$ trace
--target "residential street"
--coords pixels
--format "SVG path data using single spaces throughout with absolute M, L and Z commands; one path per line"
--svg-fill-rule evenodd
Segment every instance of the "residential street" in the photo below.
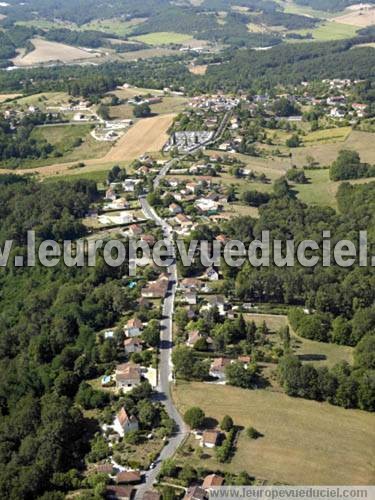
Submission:
M 161 322 L 159 373 L 157 393 L 157 398 L 163 402 L 167 410 L 168 414 L 176 423 L 176 433 L 170 438 L 168 443 L 163 449 L 157 460 L 153 469 L 145 472 L 145 480 L 137 489 L 135 498 L 141 500 L 145 491 L 151 489 L 160 470 L 163 461 L 168 458 L 172 457 L 188 433 L 188 429 L 173 402 L 170 390 L 170 385 L 173 381 L 172 351 L 173 343 L 173 316 L 175 296 L 178 280 L 177 270 L 175 258 L 173 262 L 167 269 L 169 280 L 169 285 L 168 292 L 163 304 L 163 318 Z M 170 255 L 175 256 L 175 249 L 173 240 L 172 227 L 158 215 L 155 211 L 149 204 L 144 196 L 140 196 L 139 200 L 145 218 L 154 220 L 156 224 L 162 227 L 164 238 L 170 250 Z M 154 180 L 154 189 L 158 188 L 161 179 L 168 174 L 169 169 L 173 166 L 174 159 L 164 165 Z M 230 117 L 230 113 L 226 113 L 215 135 L 214 140 L 222 136 Z M 190 154 L 202 148 L 203 145 L 200 145 L 190 151 Z M 204 145 L 208 146 L 213 141 L 209 141 Z
M 169 283 L 168 293 L 163 304 L 163 318 L 161 322 L 161 337 L 160 350 L 159 373 L 157 393 L 157 399 L 163 402 L 169 415 L 176 422 L 177 432 L 169 440 L 167 445 L 163 449 L 156 462 L 155 468 L 145 473 L 145 481 L 137 488 L 136 499 L 142 499 L 143 493 L 147 490 L 152 489 L 153 484 L 160 470 L 161 465 L 164 460 L 172 456 L 182 442 L 188 431 L 184 423 L 182 418 L 174 405 L 170 391 L 170 384 L 173 379 L 171 354 L 172 356 L 172 321 L 177 281 L 177 271 L 175 262 L 168 267 Z M 162 226 L 165 239 L 170 245 L 171 249 L 171 254 L 174 255 L 174 248 L 171 227 L 159 217 L 157 215 L 145 198 L 140 198 L 141 207 L 146 218 L 154 220 L 158 225 Z

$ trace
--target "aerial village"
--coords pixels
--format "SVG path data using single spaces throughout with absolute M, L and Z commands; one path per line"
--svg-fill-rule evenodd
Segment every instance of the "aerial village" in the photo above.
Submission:
M 358 82 L 335 80 L 322 82 L 318 92 L 303 81 L 297 94 L 238 96 L 216 95 L 193 97 L 172 124 L 167 142 L 161 155 L 143 154 L 126 169 L 115 165 L 108 175 L 101 202 L 87 213 L 85 220 L 93 235 L 99 233 L 105 237 L 112 235 L 124 240 L 132 238 L 143 241 L 150 247 L 163 237 L 161 228 L 146 218 L 141 209 L 140 197 L 144 197 L 159 217 L 168 222 L 175 240 L 202 239 L 202 234 L 222 246 L 235 234 L 231 221 L 238 215 L 256 216 L 256 212 L 265 199 L 243 189 L 243 185 L 266 186 L 275 180 L 250 165 L 249 158 L 273 160 L 281 165 L 280 175 L 303 165 L 292 165 L 298 158 L 291 158 L 290 148 L 301 146 L 310 134 L 333 129 L 337 131 L 348 126 L 359 127 L 366 116 L 366 105 L 354 100 L 353 89 Z M 114 484 L 108 486 L 108 496 L 115 498 L 131 498 L 148 473 L 155 468 L 160 453 L 174 432 L 175 424 L 161 403 L 152 397 L 159 385 L 159 339 L 163 302 L 170 293 L 168 274 L 150 261 L 139 268 L 136 278 L 123 277 L 134 312 L 111 329 L 100 332 L 97 341 L 101 346 L 102 364 L 107 367 L 95 383 L 107 396 L 99 417 L 102 424 L 91 460 L 96 473 L 108 475 Z M 173 332 L 174 352 L 174 379 L 186 370 L 185 376 L 205 383 L 249 387 L 274 384 L 272 372 L 285 344 L 291 342 L 287 327 L 275 332 L 263 321 L 248 320 L 261 311 L 258 304 L 240 301 L 231 290 L 229 270 L 213 264 L 204 267 L 196 261 L 187 270 L 177 263 L 178 275 Z M 234 452 L 239 429 L 229 415 L 212 426 L 208 415 L 196 415 L 192 418 L 186 442 L 174 461 L 165 461 L 155 481 L 155 488 L 144 492 L 143 498 L 153 500 L 160 498 L 157 486 L 170 485 L 186 500 L 207 499 L 210 488 L 224 484 L 246 484 L 254 479 L 244 473 L 236 474 L 224 473 L 211 467 L 197 469 L 183 464 L 191 457 L 207 455 L 225 463 Z M 117 128 L 99 118 L 85 102 L 68 108 L 76 120 L 100 121 L 101 131 Z M 150 184 L 163 168 L 167 169 L 156 189 L 151 189 Z M 251 440 L 260 435 L 256 429 L 250 428 L 245 431 Z M 6 116 L 16 126 L 20 111 Z M 152 96 L 147 100 L 157 99 L 160 103 L 164 97 Z M 25 113 L 37 113 L 36 109 L 28 109 Z M 59 115 L 51 112 L 51 119 L 57 119 Z M 132 99 L 138 105 L 142 97 Z
M 281 89 L 272 95 L 249 95 L 240 91 L 235 95 L 216 94 L 190 97 L 185 95 L 184 89 L 141 92 L 125 83 L 120 89 L 130 93 L 128 99 L 109 94 L 101 104 L 69 97 L 51 102 L 40 97 L 35 104 L 6 102 L 1 105 L 4 120 L 15 129 L 27 123 L 56 126 L 72 123 L 88 126 L 91 137 L 97 143 L 117 143 L 140 118 L 132 114 L 138 108 L 155 110 L 174 102 L 184 102 L 168 131 L 168 137 L 161 152 L 143 154 L 126 166 L 113 164 L 101 189 L 102 199 L 87 211 L 84 221 L 90 232 L 89 239 L 97 237 L 140 240 L 151 248 L 164 237 L 161 227 L 147 217 L 142 207 L 142 199 L 169 225 L 174 242 L 206 239 L 222 248 L 237 234 L 233 218 L 244 216 L 257 219 L 259 207 L 270 199 L 275 183 L 286 177 L 295 190 L 308 184 L 303 168 L 320 169 L 328 166 L 325 161 L 310 154 L 311 147 L 341 140 L 353 130 L 366 130 L 372 123 L 367 118 L 367 105 L 360 101 L 359 81 L 341 80 L 323 80 L 320 85 L 303 82 L 294 89 Z M 189 422 L 186 437 L 173 462 L 166 460 L 160 465 L 160 454 L 174 434 L 176 424 L 156 397 L 160 384 L 160 326 L 163 319 L 163 305 L 170 294 L 170 278 L 165 268 L 159 268 L 149 259 L 144 259 L 135 277 L 128 277 L 125 268 L 123 282 L 132 311 L 118 324 L 97 334 L 100 356 L 97 375 L 80 396 L 86 410 L 96 407 L 101 424 L 90 458 L 89 469 L 109 477 L 108 498 L 131 498 L 153 471 L 157 470 L 154 486 L 142 492 L 144 499 L 155 500 L 160 497 L 160 489 L 167 483 L 181 499 L 206 499 L 210 488 L 224 484 L 247 484 L 262 478 L 249 478 L 247 472 L 232 474 L 212 465 L 225 463 L 234 455 L 240 429 L 229 415 L 220 422 L 213 422 L 209 415 L 196 414 Z M 204 266 L 196 259 L 187 269 L 177 260 L 177 283 L 173 324 L 173 382 L 183 377 L 210 385 L 233 385 L 246 388 L 275 385 L 274 370 L 286 342 L 293 345 L 286 325 L 273 330 L 261 317 L 266 311 L 260 304 L 241 301 L 233 288 L 230 270 L 214 262 Z M 196 457 L 207 457 L 207 467 L 185 466 Z M 251 428 L 242 431 L 252 439 L 258 438 L 258 430 Z M 126 113 L 109 116 L 108 110 L 125 109 Z

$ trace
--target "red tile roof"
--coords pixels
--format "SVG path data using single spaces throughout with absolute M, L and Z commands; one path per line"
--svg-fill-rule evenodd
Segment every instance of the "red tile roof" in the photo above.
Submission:
M 203 443 L 206 443 L 216 445 L 219 437 L 220 436 L 220 432 L 215 430 L 207 430 L 203 432 Z
M 223 484 L 224 480 L 225 479 L 221 476 L 214 474 L 209 474 L 211 475 L 207 475 L 204 480 L 202 486 L 203 489 L 207 489 L 211 487 L 217 486 L 221 486 Z
M 140 482 L 141 480 L 141 473 L 138 471 L 122 471 L 124 472 L 119 472 L 116 476 L 116 482 L 119 483 L 133 483 Z
M 137 421 L 136 417 L 132 415 L 130 417 L 123 406 L 117 414 L 117 418 L 119 422 L 122 427 L 128 422 L 135 422 Z

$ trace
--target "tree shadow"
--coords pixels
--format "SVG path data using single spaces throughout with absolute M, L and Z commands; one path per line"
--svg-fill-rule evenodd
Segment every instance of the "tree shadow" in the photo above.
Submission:
M 218 422 L 215 418 L 209 417 L 205 417 L 202 426 L 202 428 L 209 429 L 214 429 L 218 426 Z
M 323 361 L 327 359 L 327 356 L 322 354 L 301 354 L 296 356 L 302 361 Z

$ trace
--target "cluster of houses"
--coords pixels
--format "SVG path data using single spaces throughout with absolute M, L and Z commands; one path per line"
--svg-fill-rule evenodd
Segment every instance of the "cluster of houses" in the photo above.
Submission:
M 310 87 L 309 82 L 302 82 L 301 86 L 306 89 L 301 92 L 301 87 L 296 87 L 295 91 L 276 95 L 250 95 L 239 92 L 236 96 L 225 95 L 221 94 L 215 95 L 203 95 L 192 98 L 189 104 L 190 108 L 203 117 L 203 129 L 207 132 L 218 128 L 220 114 L 229 111 L 234 111 L 227 129 L 232 133 L 232 137 L 218 145 L 219 150 L 229 152 L 236 152 L 244 137 L 244 131 L 241 133 L 241 122 L 236 114 L 236 108 L 240 107 L 244 110 L 248 110 L 252 116 L 256 116 L 261 108 L 269 118 L 291 122 L 299 122 L 303 119 L 302 114 L 284 117 L 274 115 L 273 108 L 276 101 L 283 98 L 303 107 L 320 105 L 324 110 L 325 116 L 333 121 L 348 119 L 354 122 L 359 119 L 366 118 L 368 110 L 367 103 L 353 102 L 352 95 L 353 86 L 360 82 L 346 79 L 335 79 L 333 80 L 323 80 L 322 83 L 325 88 L 322 96 L 317 96 L 314 87 Z M 181 151 L 189 151 L 185 146 L 187 132 L 176 132 L 170 141 L 170 145 L 177 145 Z M 194 146 L 193 141 L 190 146 Z
M 34 105 L 30 105 L 25 109 L 17 109 L 16 107 L 9 105 L 5 105 L 7 106 L 2 112 L 4 119 L 10 123 L 10 128 L 15 129 L 23 118 L 39 113 L 45 112 L 39 107 Z M 59 123 L 63 121 L 62 115 L 58 112 L 48 111 L 46 114 L 49 123 Z
M 129 392 L 130 391 L 141 383 L 144 378 L 148 378 L 147 371 L 139 365 L 130 361 L 124 363 L 118 364 L 113 375 L 104 375 L 101 382 L 103 387 L 107 387 L 113 385 L 113 381 L 117 391 L 123 393 Z M 144 347 L 144 343 L 141 337 L 143 331 L 147 324 L 142 322 L 138 317 L 131 317 L 125 324 L 123 328 L 124 335 L 123 346 L 123 352 L 129 357 L 135 353 L 141 353 Z M 104 332 L 104 339 L 113 338 L 115 334 L 113 330 L 111 330 Z M 150 385 L 154 385 L 152 380 Z
M 210 474 L 205 477 L 201 486 L 197 485 L 189 487 L 186 492 L 185 497 L 184 495 L 183 500 L 209 500 L 210 491 L 214 488 L 218 488 L 224 484 L 224 479 L 222 475 L 216 474 Z
M 203 175 L 199 175 L 191 180 L 177 176 L 175 177 L 168 177 L 164 182 L 164 192 L 161 197 L 163 199 L 167 197 L 174 200 L 168 205 L 168 210 L 170 218 L 169 222 L 173 227 L 176 234 L 183 235 L 187 235 L 204 219 L 210 218 L 213 222 L 228 218 L 223 212 L 228 201 L 227 189 L 219 182 L 215 182 L 216 177 Z M 198 168 L 205 168 L 204 165 Z
M 104 493 L 106 500 L 130 500 L 134 499 L 136 488 L 143 480 L 143 474 L 138 470 L 127 469 L 114 464 L 110 462 L 105 462 L 96 466 L 95 473 L 106 474 L 112 483 L 107 485 Z M 143 500 L 161 500 L 161 495 L 155 490 L 148 490 L 143 495 Z M 129 418 L 124 411 L 120 410 L 119 417 L 122 421 L 127 421 Z M 130 424 L 136 431 L 137 427 L 132 424 Z
M 90 110 L 91 104 L 89 101 L 83 100 L 78 101 L 80 102 L 69 102 L 66 104 L 62 104 L 58 106 L 47 106 L 46 109 L 49 110 L 57 110 L 61 112 L 89 112 Z
M 189 103 L 189 107 L 196 109 L 210 110 L 216 113 L 220 113 L 230 111 L 238 106 L 243 98 L 242 98 L 220 94 L 214 95 L 205 95 L 199 96 L 192 98 Z
M 130 470 L 118 471 L 111 463 L 105 463 L 97 466 L 96 471 L 98 473 L 108 474 L 114 484 L 108 485 L 105 491 L 105 498 L 108 500 L 130 500 L 134 498 L 135 492 L 135 486 L 142 482 L 143 477 L 140 471 Z M 212 489 L 222 486 L 225 481 L 224 477 L 219 474 L 213 473 L 205 476 L 202 483 L 187 488 L 182 500 L 208 500 Z M 161 494 L 155 490 L 149 490 L 143 493 L 142 500 L 161 500 Z
M 220 280 L 220 273 L 212 266 L 205 271 L 200 277 L 194 277 L 184 278 L 179 282 L 178 291 L 178 296 L 179 304 L 187 311 L 188 319 L 193 320 L 197 319 L 202 312 L 215 308 L 221 317 L 226 319 L 233 320 L 239 317 L 239 306 L 235 305 L 233 306 L 225 295 L 221 294 L 213 294 L 211 287 L 211 283 Z M 251 362 L 251 357 L 247 355 L 241 355 L 234 359 L 222 356 L 212 359 L 209 370 L 210 377 L 217 383 L 226 383 L 226 367 L 233 363 L 241 363 L 247 369 Z M 214 343 L 212 338 L 206 334 L 202 334 L 198 329 L 194 329 L 187 332 L 185 339 L 185 345 L 190 348 L 194 348 L 201 341 L 205 340 L 205 350 L 214 352 Z M 243 304 L 242 309 L 252 309 L 253 304 Z M 219 235 L 217 238 L 222 241 L 226 240 L 225 235 Z
M 354 85 L 360 83 L 360 80 L 353 81 L 349 79 L 336 79 L 328 80 L 326 79 L 321 81 L 327 88 L 327 95 L 323 96 L 317 96 L 312 92 L 306 91 L 301 98 L 301 104 L 309 104 L 313 106 L 319 106 L 325 108 L 326 116 L 336 119 L 342 119 L 348 117 L 349 119 L 364 118 L 367 116 L 367 104 L 358 102 L 353 102 L 351 95 L 351 91 Z M 301 85 L 308 87 L 309 83 L 304 81 Z

